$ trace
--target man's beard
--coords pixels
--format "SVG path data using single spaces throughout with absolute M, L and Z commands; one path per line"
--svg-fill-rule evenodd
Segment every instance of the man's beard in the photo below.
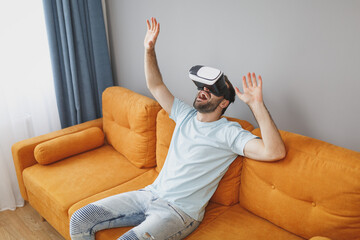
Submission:
M 208 101 L 207 103 L 203 104 L 200 103 L 202 102 L 197 102 L 197 96 L 194 101 L 193 106 L 198 112 L 203 113 L 210 113 L 216 110 L 216 109 L 219 105 L 223 99 L 219 99 L 219 100 L 214 102 Z

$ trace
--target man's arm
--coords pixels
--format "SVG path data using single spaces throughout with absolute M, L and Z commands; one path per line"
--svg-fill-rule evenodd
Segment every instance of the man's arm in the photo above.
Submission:
M 248 81 L 244 75 L 243 80 L 243 92 L 242 94 L 236 86 L 236 93 L 239 98 L 249 106 L 253 113 L 259 125 L 262 137 L 262 139 L 254 139 L 249 141 L 245 146 L 244 151 L 244 155 L 252 159 L 264 161 L 274 161 L 279 160 L 285 157 L 286 153 L 285 147 L 279 132 L 266 107 L 263 101 L 262 92 L 262 79 L 260 75 L 257 82 L 255 73 L 252 74 L 248 73 Z
M 155 18 L 151 18 L 151 25 L 148 19 L 147 22 L 147 32 L 144 41 L 145 53 L 144 60 L 145 74 L 147 86 L 151 93 L 154 97 L 168 114 L 170 114 L 174 99 L 174 97 L 163 82 L 161 74 L 158 65 L 156 57 L 155 49 L 155 45 L 160 29 L 160 25 Z

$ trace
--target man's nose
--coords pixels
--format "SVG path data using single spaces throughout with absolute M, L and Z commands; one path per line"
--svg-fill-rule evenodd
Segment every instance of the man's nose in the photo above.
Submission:
M 209 89 L 206 87 L 204 87 L 204 91 L 209 92 Z

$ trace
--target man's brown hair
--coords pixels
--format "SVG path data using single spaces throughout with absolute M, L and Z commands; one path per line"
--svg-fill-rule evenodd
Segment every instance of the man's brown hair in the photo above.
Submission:
M 232 84 L 229 80 L 227 76 L 225 75 L 224 74 L 224 79 L 227 84 L 228 89 L 229 93 L 229 99 L 226 100 L 229 100 L 229 103 L 227 107 L 222 110 L 222 115 L 224 114 L 229 105 L 235 101 L 235 90 Z

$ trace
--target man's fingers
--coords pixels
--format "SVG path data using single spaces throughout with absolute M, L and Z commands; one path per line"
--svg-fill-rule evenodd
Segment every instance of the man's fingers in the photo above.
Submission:
M 155 17 L 154 19 L 154 23 L 153 30 L 156 31 L 157 25 L 157 21 Z
M 160 30 L 160 25 L 158 22 L 156 25 L 155 32 L 157 36 Z
M 240 90 L 236 87 L 235 86 L 235 91 L 237 96 L 241 99 L 241 98 L 243 94 L 244 93 L 240 92 Z
M 253 85 L 251 78 L 251 73 L 249 72 L 247 76 L 248 79 L 247 80 L 248 86 L 250 87 L 254 86 Z
M 246 78 L 244 75 L 242 80 L 243 82 L 243 89 L 244 89 L 248 88 L 247 81 L 246 82 Z
M 255 73 L 252 73 L 252 82 L 254 87 L 255 87 L 259 86 L 257 84 L 256 77 Z
M 260 74 L 258 77 L 259 81 L 259 85 L 258 85 L 261 89 L 262 85 L 262 78 Z
M 150 31 L 157 33 L 160 31 L 160 23 L 157 22 L 156 18 L 152 17 L 151 18 L 151 24 L 149 20 L 145 21 L 147 22 L 147 29 Z
M 153 31 L 154 27 L 154 18 L 153 17 L 149 19 L 151 20 L 149 22 L 148 18 L 146 21 L 147 25 L 147 29 L 150 31 Z M 151 24 L 150 22 L 151 21 Z

